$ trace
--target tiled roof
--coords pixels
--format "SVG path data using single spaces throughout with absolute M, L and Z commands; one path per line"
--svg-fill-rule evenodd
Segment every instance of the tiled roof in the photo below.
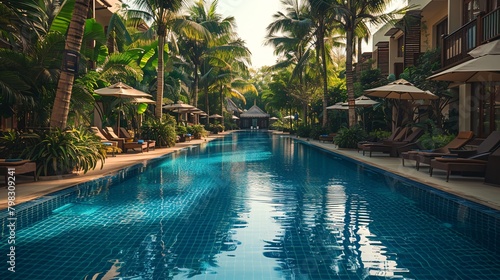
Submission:
M 248 110 L 240 115 L 240 118 L 266 118 L 270 117 L 270 115 L 266 113 L 256 105 L 254 105 Z

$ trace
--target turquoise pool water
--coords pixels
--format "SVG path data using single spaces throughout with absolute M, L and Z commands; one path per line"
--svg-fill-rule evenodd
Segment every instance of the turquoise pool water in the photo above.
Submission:
M 4 259 L 0 279 L 282 279 L 498 279 L 500 275 L 499 248 L 500 225 L 498 212 L 457 198 L 353 162 L 294 139 L 256 132 L 239 132 L 201 146 L 196 146 L 151 162 L 146 166 L 136 166 L 101 180 L 50 195 L 19 208 L 19 228 L 16 232 L 16 273 L 7 272 L 6 256 L 8 250 L 5 212 L 3 218 L 1 253 Z

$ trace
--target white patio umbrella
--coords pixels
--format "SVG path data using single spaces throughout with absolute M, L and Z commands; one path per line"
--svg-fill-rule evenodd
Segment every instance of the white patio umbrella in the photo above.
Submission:
M 333 105 L 326 107 L 327 110 L 347 110 L 349 109 L 348 106 L 343 106 L 344 102 L 338 102 Z
M 428 91 L 420 89 L 415 86 L 411 83 L 403 79 L 399 79 L 384 86 L 366 90 L 364 91 L 368 96 L 392 99 L 405 100 L 429 100 L 438 99 L 439 97 Z M 398 112 L 398 120 L 400 116 L 399 109 Z
M 169 110 L 173 112 L 179 112 L 195 108 L 196 107 L 182 102 L 183 101 L 177 101 L 177 103 L 169 104 L 162 107 L 164 109 Z
M 95 90 L 95 93 L 102 96 L 110 96 L 120 98 L 129 98 L 127 99 L 135 98 L 148 97 L 152 97 L 152 95 L 145 93 L 121 82 L 117 83 L 107 87 Z M 117 123 L 117 136 L 120 137 L 120 123 L 121 103 L 120 105 Z
M 375 105 L 379 103 L 379 102 L 373 100 L 366 96 L 361 96 L 355 99 L 355 107 L 370 107 Z M 341 104 L 344 106 L 348 106 L 348 102 L 345 102 Z
M 467 53 L 473 57 L 473 59 L 460 64 L 440 72 L 429 77 L 427 79 L 443 81 L 462 82 L 489 82 L 500 81 L 500 40 L 497 40 L 480 46 Z
M 181 101 L 177 101 L 177 103 L 169 104 L 162 107 L 164 109 L 174 112 L 178 113 L 177 117 L 177 121 L 179 121 L 179 114 L 181 113 L 185 113 L 185 111 L 193 109 L 197 108 L 196 107 L 188 104 L 186 104 Z
M 221 115 L 217 114 L 212 114 L 214 115 L 210 115 L 209 118 L 222 119 L 223 117 Z
M 394 99 L 411 100 L 419 100 L 438 99 L 438 97 L 430 92 L 418 88 L 411 83 L 403 79 L 400 79 L 383 86 L 363 91 L 369 96 L 375 97 Z

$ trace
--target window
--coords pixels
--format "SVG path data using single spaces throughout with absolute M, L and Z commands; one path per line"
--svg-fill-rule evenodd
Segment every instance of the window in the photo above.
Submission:
M 480 9 L 479 0 L 466 0 L 464 1 L 463 12 L 464 12 L 463 17 L 463 24 L 465 24 L 475 19 L 478 14 L 481 10 Z
M 436 48 L 437 48 L 441 47 L 442 41 L 442 35 L 446 35 L 448 32 L 448 20 L 447 18 L 437 24 L 436 26 L 436 30 L 435 35 L 436 33 L 435 41 L 436 39 Z
M 489 135 L 493 131 L 500 130 L 500 83 L 488 83 L 484 84 L 480 83 L 474 83 L 472 86 L 473 98 L 471 104 L 471 108 L 472 112 L 471 117 L 471 124 L 474 132 L 478 137 L 483 138 Z
M 402 36 L 398 38 L 397 43 L 398 52 L 397 53 L 397 57 L 403 57 L 404 53 L 404 36 Z

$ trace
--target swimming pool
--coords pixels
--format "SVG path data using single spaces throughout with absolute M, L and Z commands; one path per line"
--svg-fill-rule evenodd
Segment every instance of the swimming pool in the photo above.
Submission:
M 195 146 L 150 162 L 146 166 L 138 165 L 111 176 L 50 195 L 25 205 L 18 210 L 19 228 L 16 233 L 16 274 L 9 273 L 4 260 L 0 279 L 153 279 L 391 279 L 497 279 L 500 274 L 499 249 L 500 216 L 498 212 L 376 170 L 291 138 L 256 132 L 239 132 L 201 146 Z M 5 212 L 3 214 L 1 257 L 8 253 Z

